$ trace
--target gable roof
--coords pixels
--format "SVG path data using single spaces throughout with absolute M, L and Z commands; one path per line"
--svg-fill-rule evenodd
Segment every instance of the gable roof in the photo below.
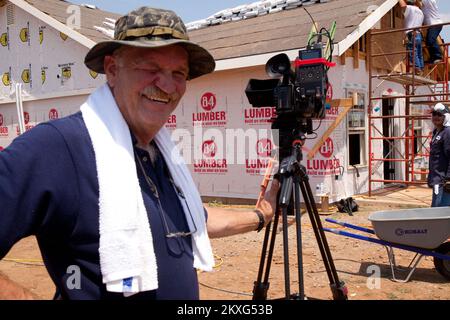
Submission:
M 306 12 L 302 7 L 289 10 L 284 10 L 279 12 L 248 19 L 211 26 L 189 32 L 191 39 L 195 42 L 203 46 L 210 51 L 216 60 L 219 60 L 247 57 L 277 52 L 284 52 L 305 47 L 308 35 L 311 29 L 312 23 Z M 313 4 L 306 7 L 320 27 L 329 28 L 333 20 L 337 22 L 337 28 L 334 42 L 340 44 L 335 47 L 335 55 L 341 55 L 366 32 L 371 28 L 391 9 L 397 4 L 398 0 L 331 0 L 327 2 Z
M 307 38 L 312 26 L 310 18 L 302 7 L 291 9 L 256 17 L 207 27 L 188 31 L 191 40 L 201 45 L 210 51 L 217 62 L 216 70 L 220 70 L 264 64 L 276 52 L 286 52 L 293 60 L 296 56 L 298 49 L 305 47 Z M 311 4 L 306 7 L 319 26 L 328 28 L 333 20 L 337 22 L 337 28 L 335 38 L 334 55 L 340 56 L 371 28 L 390 10 L 397 4 L 399 0 L 327 0 L 320 3 Z M 74 30 L 65 25 L 68 14 L 66 10 L 72 3 L 62 0 L 7 0 L 33 15 L 49 24 L 56 29 L 89 48 L 101 41 L 111 39 L 94 27 L 102 27 L 104 22 L 108 18 L 115 20 L 121 15 L 105 11 L 79 6 L 81 11 L 81 30 Z
M 81 29 L 75 31 L 80 33 L 95 42 L 95 43 L 106 40 L 111 40 L 107 36 L 95 29 L 94 26 L 102 26 L 106 18 L 118 19 L 121 15 L 97 9 L 93 9 L 77 5 L 80 9 L 81 15 Z M 26 2 L 55 19 L 62 23 L 66 23 L 67 18 L 70 14 L 66 12 L 67 8 L 72 5 L 76 5 L 67 1 L 61 0 L 25 0 Z
M 80 22 L 81 24 L 80 29 L 72 29 L 66 25 L 67 19 L 71 14 L 67 12 L 67 8 L 72 5 L 76 5 L 64 0 L 7 0 L 11 3 L 39 19 L 47 23 L 57 30 L 64 33 L 74 40 L 87 47 L 90 48 L 96 44 L 97 42 L 110 39 L 109 37 L 94 28 L 95 26 L 102 27 L 104 22 L 107 18 L 116 19 L 121 15 L 97 9 L 92 9 L 77 5 L 80 8 L 81 17 Z

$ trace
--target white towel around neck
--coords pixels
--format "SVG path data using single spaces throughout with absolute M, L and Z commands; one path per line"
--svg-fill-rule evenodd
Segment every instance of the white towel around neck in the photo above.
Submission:
M 140 292 L 158 289 L 157 266 L 151 230 L 138 179 L 132 141 L 129 128 L 119 109 L 108 85 L 106 84 L 96 90 L 81 107 L 82 115 L 90 136 L 95 154 L 99 186 L 99 227 L 100 237 L 99 252 L 102 277 L 108 291 L 115 292 L 123 292 L 126 296 Z M 197 230 L 192 236 L 194 263 L 193 267 L 206 271 L 211 271 L 214 265 L 214 259 L 206 227 L 204 210 L 200 196 L 189 171 L 166 129 L 162 128 L 154 138 L 167 165 L 175 183 L 184 193 L 186 201 L 181 201 L 190 230 L 195 230 L 189 215 L 190 210 Z

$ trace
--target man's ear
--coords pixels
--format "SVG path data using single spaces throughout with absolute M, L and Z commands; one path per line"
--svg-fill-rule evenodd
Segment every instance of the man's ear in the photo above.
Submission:
M 104 61 L 104 69 L 107 80 L 109 86 L 113 88 L 115 85 L 118 70 L 117 65 L 117 60 L 115 57 L 111 56 L 105 56 Z

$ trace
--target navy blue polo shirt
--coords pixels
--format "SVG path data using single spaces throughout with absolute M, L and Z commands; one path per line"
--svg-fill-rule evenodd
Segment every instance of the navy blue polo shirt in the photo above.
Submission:
M 429 169 L 428 181 L 428 185 L 431 187 L 435 185 L 442 185 L 445 179 L 450 178 L 450 127 L 444 127 L 440 130 L 434 129 L 430 146 Z
M 0 153 L 0 259 L 4 257 L 16 242 L 27 236 L 36 235 L 46 267 L 60 294 L 63 299 L 124 299 L 123 294 L 107 292 L 101 276 L 99 261 L 99 211 L 98 204 L 99 190 L 94 150 L 86 127 L 80 112 L 65 118 L 41 124 L 15 139 L 11 145 Z M 164 212 L 160 212 L 156 198 L 150 189 L 140 168 L 136 166 L 144 201 L 148 214 L 153 237 L 153 243 L 157 261 L 159 286 L 157 290 L 134 295 L 129 299 L 199 299 L 197 274 L 193 266 L 191 237 L 167 238 L 162 218 L 163 213 L 171 232 L 189 230 L 178 196 L 168 177 L 168 171 L 162 156 L 158 156 L 153 166 L 147 151 L 135 147 L 136 154 L 141 160 L 147 175 L 156 184 Z M 71 289 L 74 283 L 73 276 L 78 266 L 81 276 L 80 289 Z

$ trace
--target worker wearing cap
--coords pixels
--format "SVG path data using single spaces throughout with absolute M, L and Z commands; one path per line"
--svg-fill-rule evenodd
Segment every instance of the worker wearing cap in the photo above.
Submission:
M 435 26 L 428 28 L 427 32 L 426 41 L 430 54 L 430 62 L 435 64 L 442 62 L 442 55 L 441 48 L 438 43 L 437 39 L 443 27 L 442 26 Z M 424 14 L 424 25 L 431 25 L 440 24 L 443 22 L 440 16 L 436 1 L 437 0 L 423 0 L 423 5 L 422 10 Z
M 415 73 L 421 75 L 423 71 L 424 67 L 423 55 L 422 48 L 422 35 L 420 30 L 415 30 L 411 29 L 406 31 L 407 41 L 407 50 L 411 52 L 409 52 L 409 58 L 411 65 L 414 65 L 415 69 Z M 422 26 L 424 19 L 424 15 L 421 9 L 422 7 L 422 0 L 405 1 L 407 0 L 399 0 L 399 4 L 403 11 L 405 19 L 405 28 L 417 28 Z M 413 52 L 414 50 L 414 58 L 413 56 Z
M 433 131 L 430 149 L 429 168 L 428 183 L 429 187 L 433 188 L 432 207 L 450 206 L 450 194 L 444 190 L 444 184 L 450 177 L 450 112 L 448 108 L 441 103 L 437 103 L 433 108 L 432 113 L 432 121 L 435 128 Z
M 97 43 L 87 54 L 84 62 L 91 70 L 106 74 L 107 83 L 96 90 L 81 107 L 81 111 L 71 116 L 40 125 L 17 138 L 9 147 L 0 153 L 0 258 L 4 257 L 13 245 L 23 237 L 36 235 L 46 267 L 57 289 L 57 299 L 121 299 L 127 297 L 139 299 L 199 299 L 199 292 L 196 269 L 211 271 L 215 263 L 208 237 L 220 237 L 261 229 L 270 221 L 274 213 L 278 183 L 275 179 L 257 210 L 235 213 L 213 210 L 206 214 L 199 194 L 188 170 L 164 126 L 185 92 L 187 81 L 212 72 L 215 67 L 214 59 L 207 50 L 189 40 L 186 29 L 181 19 L 172 11 L 143 7 L 117 19 L 114 40 Z M 28 298 L 28 294 L 9 281 L 0 277 L 0 298 Z

